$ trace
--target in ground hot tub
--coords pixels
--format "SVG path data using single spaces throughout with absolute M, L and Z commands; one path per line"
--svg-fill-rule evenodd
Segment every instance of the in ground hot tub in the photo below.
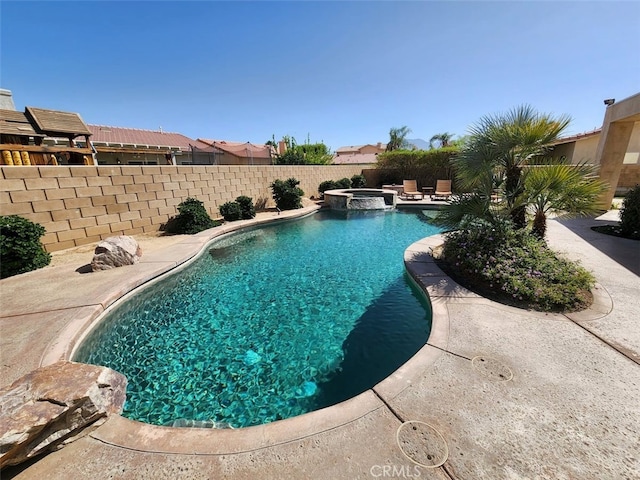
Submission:
M 329 190 L 324 192 L 324 201 L 330 208 L 340 210 L 385 210 L 395 208 L 397 199 L 397 192 L 393 190 L 360 188 L 362 189 L 341 189 Z

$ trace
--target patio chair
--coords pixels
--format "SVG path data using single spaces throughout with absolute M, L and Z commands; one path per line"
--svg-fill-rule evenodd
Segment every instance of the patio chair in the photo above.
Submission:
M 452 194 L 451 188 L 452 180 L 437 180 L 435 190 L 431 197 L 432 200 L 438 199 L 441 200 L 447 200 Z
M 414 199 L 418 196 L 422 197 L 422 193 L 418 191 L 417 186 L 417 180 L 403 180 L 403 192 L 402 196 L 406 199 Z

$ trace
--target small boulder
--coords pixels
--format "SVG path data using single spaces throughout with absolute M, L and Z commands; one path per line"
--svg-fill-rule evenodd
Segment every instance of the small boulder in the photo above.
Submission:
M 129 236 L 114 236 L 101 241 L 96 247 L 91 265 L 92 271 L 105 270 L 137 263 L 142 255 L 142 250 L 137 241 L 133 238 Z
M 22 377 L 9 386 L 0 389 L 0 468 L 10 465 L 15 465 L 42 453 L 56 449 L 65 441 L 76 435 L 83 429 L 99 419 L 111 414 L 121 414 L 125 400 L 127 380 L 123 375 L 109 368 L 66 361 L 62 361 L 33 371 Z

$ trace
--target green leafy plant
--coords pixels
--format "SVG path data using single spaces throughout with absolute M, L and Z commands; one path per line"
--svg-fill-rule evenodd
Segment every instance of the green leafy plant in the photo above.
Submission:
M 284 181 L 277 179 L 270 185 L 272 190 L 272 196 L 276 203 L 276 207 L 282 210 L 288 210 L 297 209 L 302 207 L 302 197 L 305 193 L 298 186 L 300 182 L 294 178 L 290 178 Z
M 179 204 L 177 208 L 179 213 L 177 216 L 171 218 L 164 226 L 164 230 L 169 233 L 178 234 L 193 234 L 220 225 L 220 222 L 212 219 L 207 212 L 203 202 L 191 197 Z
M 284 136 L 281 141 L 285 147 L 285 151 L 276 155 L 276 164 L 283 165 L 323 164 L 330 164 L 332 159 L 332 155 L 329 148 L 323 142 L 311 143 L 308 136 L 306 142 L 301 145 L 297 143 L 294 137 Z M 276 147 L 275 138 L 267 143 Z
M 350 179 L 345 177 L 337 181 L 336 184 L 340 189 L 347 189 L 351 188 L 351 181 Z
M 239 196 L 232 202 L 227 202 L 220 206 L 220 212 L 225 221 L 234 221 L 244 219 L 250 219 L 255 217 L 256 213 L 252 198 L 245 196 Z
M 336 182 L 332 180 L 328 180 L 321 182 L 318 188 L 318 191 L 322 197 L 325 191 L 331 190 L 339 188 Z
M 236 221 L 242 219 L 242 214 L 241 207 L 239 203 L 235 201 L 231 202 L 227 202 L 219 207 L 220 213 L 223 217 L 225 221 Z
M 247 196 L 238 196 L 235 201 L 239 204 L 241 212 L 241 219 L 250 219 L 256 217 L 256 211 L 253 202 L 252 198 Z
M 636 185 L 626 193 L 620 211 L 620 231 L 624 236 L 629 238 L 640 239 L 640 185 Z
M 48 265 L 51 260 L 51 255 L 46 252 L 40 241 L 40 237 L 45 234 L 45 228 L 38 224 L 16 215 L 0 216 L 0 278 L 5 278 L 38 269 Z
M 497 217 L 493 223 L 477 219 L 465 220 L 459 230 L 446 234 L 441 263 L 444 270 L 457 281 L 466 287 L 496 301 L 536 310 L 569 312 L 586 308 L 592 300 L 590 290 L 594 284 L 594 277 L 578 264 L 557 256 L 541 239 L 522 229 L 515 229 L 511 221 Z
M 455 145 L 431 150 L 399 150 L 381 153 L 377 157 L 377 168 L 380 172 L 380 184 L 401 184 L 406 179 L 416 179 L 418 184 L 424 186 L 435 186 L 438 179 L 449 179 L 453 177 L 452 161 L 460 150 L 460 146 Z M 453 188 L 457 191 L 462 191 L 456 184 Z
M 351 187 L 354 188 L 365 188 L 366 186 L 366 178 L 362 175 L 353 175 L 350 180 L 351 180 Z

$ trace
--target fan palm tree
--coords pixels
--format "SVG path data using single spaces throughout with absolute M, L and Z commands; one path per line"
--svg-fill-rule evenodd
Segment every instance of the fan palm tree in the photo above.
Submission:
M 406 126 L 398 128 L 391 128 L 389 134 L 390 138 L 387 144 L 386 151 L 391 151 L 396 150 L 407 147 L 406 136 L 412 131 Z
M 545 237 L 547 214 L 552 213 L 562 213 L 566 215 L 587 215 L 599 211 L 599 196 L 607 190 L 607 185 L 598 179 L 594 167 L 585 164 L 575 165 L 569 165 L 565 163 L 556 163 L 531 167 L 527 173 L 525 180 L 525 203 L 532 208 L 534 215 L 532 233 L 541 239 Z
M 547 114 L 539 114 L 530 105 L 523 105 L 504 114 L 482 117 L 479 122 L 470 129 L 470 137 L 461 151 L 453 161 L 460 184 L 465 188 L 474 189 L 482 172 L 488 165 L 493 169 L 495 178 L 504 178 L 504 195 L 510 215 L 517 228 L 524 228 L 526 224 L 526 208 L 522 198 L 525 190 L 522 174 L 523 167 L 537 161 L 548 153 L 549 145 L 559 138 L 571 120 L 568 116 L 553 117 Z
M 440 148 L 443 148 L 449 146 L 452 139 L 454 135 L 447 132 L 443 133 L 437 134 L 431 137 L 429 141 L 429 148 L 434 149 L 434 143 L 438 141 Z

